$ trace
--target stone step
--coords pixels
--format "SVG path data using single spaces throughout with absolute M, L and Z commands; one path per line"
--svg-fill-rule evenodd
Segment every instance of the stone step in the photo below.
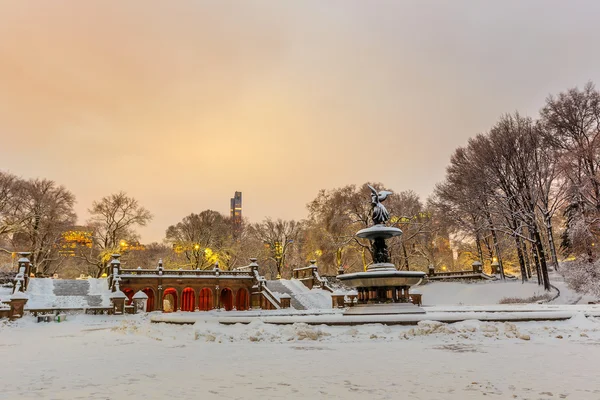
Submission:
M 93 307 L 102 305 L 102 296 L 100 295 L 88 295 L 87 297 L 86 295 L 87 302 L 89 306 Z
M 57 296 L 87 296 L 89 292 L 89 282 L 86 280 L 54 280 L 54 294 Z
M 306 309 L 297 299 L 294 292 L 290 289 L 284 285 L 278 280 L 271 280 L 267 282 L 267 287 L 273 292 L 281 293 L 285 293 L 291 296 L 290 305 L 295 309 L 300 310 L 304 310 Z

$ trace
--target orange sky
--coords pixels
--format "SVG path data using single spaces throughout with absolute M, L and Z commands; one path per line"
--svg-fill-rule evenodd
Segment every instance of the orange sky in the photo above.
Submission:
M 244 192 L 244 215 L 256 222 L 267 216 L 299 219 L 306 216 L 305 204 L 315 197 L 319 189 L 377 180 L 396 190 L 413 189 L 425 198 L 442 178 L 451 152 L 471 136 L 490 127 L 501 113 L 519 110 L 534 117 L 547 95 L 592 80 L 600 85 L 600 30 L 597 25 L 600 3 L 593 1 L 505 1 L 494 4 L 478 1 L 240 1 L 139 1 L 117 2 L 75 0 L 44 2 L 1 1 L 0 7 L 0 168 L 24 177 L 47 177 L 67 186 L 77 197 L 80 223 L 87 219 L 86 210 L 93 200 L 122 189 L 134 196 L 156 216 L 151 225 L 142 231 L 144 241 L 162 240 L 166 228 L 188 214 L 209 208 L 228 213 L 229 199 L 236 190 Z

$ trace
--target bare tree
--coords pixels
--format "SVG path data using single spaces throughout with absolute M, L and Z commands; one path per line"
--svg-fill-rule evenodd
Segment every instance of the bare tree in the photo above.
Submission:
M 541 112 L 541 123 L 546 140 L 555 150 L 562 175 L 568 183 L 567 194 L 567 225 L 566 238 L 572 231 L 571 240 L 563 242 L 563 246 L 576 251 L 580 247 L 588 254 L 588 262 L 592 262 L 595 255 L 591 246 L 600 233 L 600 93 L 590 81 L 583 89 L 573 88 L 556 96 L 549 96 Z M 583 239 L 579 244 L 572 240 Z
M 193 213 L 183 218 L 183 220 L 175 225 L 169 226 L 166 232 L 166 240 L 172 245 L 175 252 L 184 256 L 185 260 L 185 266 L 190 266 L 195 269 L 205 269 L 213 266 L 216 262 L 220 262 L 221 268 L 228 267 L 231 256 L 230 250 L 234 241 L 232 226 L 228 218 L 215 211 L 210 210 L 206 210 L 197 215 Z
M 95 274 L 99 277 L 104 273 L 109 262 L 111 253 L 123 251 L 122 241 L 126 242 L 134 242 L 139 239 L 135 228 L 146 226 L 152 219 L 152 215 L 147 209 L 140 205 L 136 199 L 128 196 L 124 191 L 101 198 L 101 201 L 94 201 L 92 207 L 88 210 L 91 215 L 88 225 L 92 232 L 93 246 L 88 249 L 82 248 L 79 253 L 79 257 L 83 259 L 92 267 Z
M 287 255 L 289 254 L 290 250 L 298 239 L 302 229 L 302 223 L 293 220 L 287 221 L 279 219 L 275 221 L 267 217 L 263 222 L 251 225 L 251 234 L 268 248 L 268 259 L 272 261 L 276 267 L 277 279 L 281 278 Z
M 69 227 L 75 224 L 77 218 L 74 210 L 75 196 L 63 186 L 59 186 L 53 181 L 45 179 L 34 179 L 27 182 L 24 186 L 20 212 L 22 221 L 21 226 L 13 236 L 13 240 L 15 247 L 26 249 L 32 253 L 30 258 L 37 274 L 47 276 L 57 272 L 64 259 L 59 252 L 62 242 L 62 235 Z
M 21 225 L 29 216 L 21 212 L 23 206 L 23 202 L 25 181 L 12 174 L 6 172 L 0 171 L 0 239 L 5 239 L 11 234 L 19 229 Z M 7 249 L 1 248 L 5 252 L 11 252 Z

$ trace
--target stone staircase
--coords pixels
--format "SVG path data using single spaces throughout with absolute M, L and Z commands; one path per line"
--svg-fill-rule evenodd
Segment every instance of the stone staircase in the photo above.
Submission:
M 110 293 L 106 279 L 74 280 L 42 278 L 31 278 L 27 291 L 29 298 L 26 308 L 80 308 L 102 306 L 108 306 L 110 303 L 109 297 Z
M 65 296 L 72 296 L 83 297 L 89 306 L 93 307 L 102 305 L 102 295 L 89 295 L 90 285 L 87 280 L 55 280 L 54 285 L 54 295 L 58 297 Z
M 284 293 L 290 295 L 291 299 L 290 303 L 293 308 L 299 310 L 304 310 L 306 309 L 300 302 L 296 297 L 294 292 L 278 280 L 268 280 L 267 283 L 267 287 L 273 292 L 282 294 Z

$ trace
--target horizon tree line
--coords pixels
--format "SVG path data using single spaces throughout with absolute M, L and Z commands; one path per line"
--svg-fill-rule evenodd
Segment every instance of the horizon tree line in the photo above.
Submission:
M 423 202 L 414 191 L 400 191 L 391 196 L 386 204 L 391 214 L 390 224 L 403 230 L 403 236 L 390 241 L 390 256 L 399 270 L 426 270 L 430 267 L 449 271 L 469 268 L 472 262 L 479 261 L 490 271 L 492 263 L 500 264 L 500 276 L 519 274 L 523 282 L 534 277 L 546 290 L 550 290 L 549 269 L 559 269 L 560 257 L 576 260 L 569 268 L 588 271 L 577 275 L 597 278 L 600 274 L 596 244 L 600 229 L 600 94 L 591 82 L 582 89 L 575 88 L 547 97 L 536 119 L 519 113 L 503 114 L 487 132 L 479 133 L 452 153 L 444 181 L 436 185 L 432 195 Z M 16 249 L 30 251 L 37 272 L 43 276 L 67 270 L 97 276 L 103 275 L 112 253 L 122 253 L 124 262 L 131 267 L 148 267 L 162 257 L 167 268 L 213 268 L 232 269 L 245 265 L 250 257 L 258 257 L 263 273 L 270 277 L 290 277 L 292 269 L 316 259 L 324 275 L 363 270 L 371 261 L 369 242 L 355 236 L 356 232 L 370 224 L 369 190 L 366 183 L 319 191 L 307 207 L 307 218 L 300 221 L 267 218 L 257 223 L 244 222 L 234 230 L 231 218 L 210 209 L 186 216 L 166 229 L 164 242 L 140 245 L 137 230 L 152 221 L 152 214 L 124 192 L 112 194 L 92 203 L 86 225 L 73 230 L 77 219 L 74 210 L 75 196 L 63 186 L 46 179 L 24 179 L 0 170 L 0 247 L 6 255 Z M 380 183 L 370 183 L 379 190 L 394 190 Z

